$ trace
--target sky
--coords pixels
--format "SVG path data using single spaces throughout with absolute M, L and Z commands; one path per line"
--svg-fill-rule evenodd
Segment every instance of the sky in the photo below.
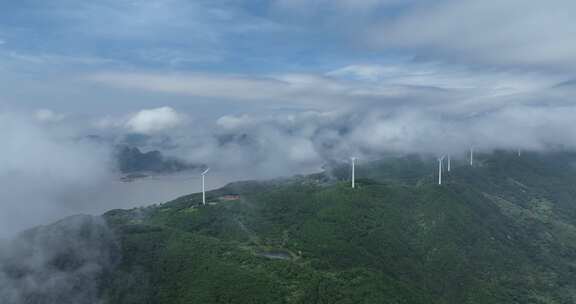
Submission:
M 110 157 L 114 144 L 124 136 L 137 134 L 149 137 L 141 149 L 161 149 L 165 154 L 228 172 L 236 178 L 272 177 L 314 171 L 327 161 L 348 159 L 352 155 L 367 159 L 387 153 L 462 154 L 471 147 L 486 151 L 497 149 L 547 150 L 551 147 L 576 147 L 576 136 L 571 132 L 576 110 L 572 97 L 576 91 L 576 31 L 573 25 L 574 1 L 498 0 L 110 0 L 79 1 L 61 0 L 0 1 L 0 143 L 0 182 L 11 185 L 0 190 L 1 229 L 11 231 L 71 213 L 132 205 L 142 198 L 110 190 L 109 180 L 114 178 Z M 107 144 L 84 141 L 86 135 L 100 135 Z M 39 210 L 31 218 L 28 209 Z M 91 193 L 94 200 L 87 199 L 85 193 Z M 96 198 L 95 193 L 109 193 Z

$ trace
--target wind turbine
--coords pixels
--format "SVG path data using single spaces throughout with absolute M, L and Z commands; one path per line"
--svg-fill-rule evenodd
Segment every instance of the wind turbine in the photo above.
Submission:
M 356 157 L 352 157 L 351 160 L 351 184 L 353 190 L 355 187 L 355 167 Z
M 442 170 L 443 160 L 445 157 L 445 155 L 439 158 L 438 159 L 439 166 L 438 169 L 438 185 L 442 185 Z
M 206 205 L 206 201 L 205 186 L 205 178 L 206 174 L 210 171 L 210 168 L 207 168 L 206 170 L 201 173 L 202 181 L 202 199 L 203 205 Z
M 474 158 L 474 149 L 472 146 L 470 149 L 470 166 L 473 166 Z
M 451 170 L 451 155 L 448 155 L 447 158 L 447 171 L 450 172 Z

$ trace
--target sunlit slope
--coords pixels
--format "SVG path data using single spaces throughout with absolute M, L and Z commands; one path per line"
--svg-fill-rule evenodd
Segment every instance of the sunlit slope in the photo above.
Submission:
M 455 161 L 442 186 L 435 185 L 435 161 L 407 158 L 361 164 L 358 171 L 360 186 L 352 190 L 346 181 L 337 182 L 322 174 L 280 181 L 236 183 L 209 193 L 210 206 L 198 206 L 200 195 L 190 195 L 159 206 L 127 211 L 117 210 L 107 213 L 106 217 L 120 237 L 123 256 L 115 274 L 108 278 L 103 290 L 110 303 L 571 303 L 576 301 L 576 171 L 572 165 L 576 156 L 564 153 L 549 155 L 524 154 L 520 158 L 515 154 L 502 152 L 491 155 L 480 155 L 473 168 L 464 161 Z M 343 177 L 342 170 L 329 176 Z

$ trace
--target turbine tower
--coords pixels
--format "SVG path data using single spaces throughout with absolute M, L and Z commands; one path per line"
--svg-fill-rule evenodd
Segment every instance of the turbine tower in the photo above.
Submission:
M 472 146 L 470 149 L 470 166 L 473 166 L 474 158 L 474 149 Z
M 355 187 L 355 167 L 356 157 L 352 157 L 351 160 L 351 184 L 353 190 Z
M 203 172 L 201 173 L 202 181 L 202 201 L 203 205 L 206 205 L 206 201 L 205 184 L 205 178 L 206 174 L 210 171 L 210 168 L 208 168 Z
M 450 172 L 451 170 L 451 155 L 448 155 L 447 158 L 447 171 Z
M 446 156 L 441 156 L 443 157 L 438 158 L 438 162 L 439 166 L 438 169 L 438 185 L 442 185 L 442 170 L 443 160 L 445 157 Z

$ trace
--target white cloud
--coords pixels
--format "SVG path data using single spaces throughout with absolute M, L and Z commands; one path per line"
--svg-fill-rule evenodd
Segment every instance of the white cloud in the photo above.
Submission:
M 192 96 L 212 98 L 225 98 L 247 100 L 267 100 L 276 97 L 280 97 L 287 94 L 290 88 L 288 84 L 276 79 L 268 78 L 256 78 L 243 76 L 208 74 L 189 74 L 185 75 L 163 74 L 137 73 L 103 73 L 90 76 L 89 79 L 95 81 L 113 86 L 168 93 L 172 93 Z
M 332 106 L 337 105 L 346 106 L 363 98 L 376 98 L 390 94 L 384 90 L 360 90 L 356 84 L 347 83 L 338 79 L 321 75 L 303 74 L 262 75 L 262 76 L 218 74 L 204 74 L 200 73 L 186 74 L 114 73 L 114 72 L 91 75 L 86 78 L 90 81 L 94 81 L 108 86 L 131 89 L 137 91 L 142 90 L 146 91 L 212 99 L 218 101 L 224 100 L 231 101 L 256 103 L 262 106 L 275 108 L 282 107 L 313 108 Z
M 178 113 L 172 107 L 163 107 L 159 108 L 142 110 L 136 113 L 126 122 L 125 127 L 134 132 L 147 134 L 154 133 L 174 128 L 184 123 L 185 119 L 184 116 Z
M 26 117 L 10 113 L 0 112 L 0 141 L 2 145 L 2 152 L 0 156 L 0 182 L 3 186 L 0 190 L 0 239 L 17 231 L 35 225 L 55 220 L 61 217 L 86 210 L 87 206 L 93 206 L 86 202 L 86 193 L 111 177 L 109 165 L 109 151 L 104 147 L 72 140 L 66 135 L 43 126 Z
M 246 115 L 238 116 L 228 115 L 227 115 L 220 117 L 216 122 L 218 126 L 226 130 L 235 130 L 239 129 L 256 122 L 254 119 Z
M 440 55 L 442 59 L 455 59 L 465 63 L 473 61 L 492 64 L 564 67 L 566 65 L 573 67 L 576 60 L 576 43 L 574 39 L 573 13 L 576 9 L 576 2 L 569 0 L 544 1 L 530 0 L 489 0 L 485 1 L 467 0 L 449 0 L 430 3 L 423 2 L 410 12 L 401 15 L 393 21 L 388 21 L 372 30 L 366 38 L 369 42 L 385 47 L 397 47 L 415 50 L 427 56 Z
M 476 90 L 478 95 L 491 96 L 529 92 L 548 88 L 565 79 L 566 75 L 556 74 L 484 68 L 472 68 L 463 66 L 434 63 L 395 63 L 393 64 L 362 64 L 346 66 L 327 73 L 330 76 L 367 82 L 394 85 L 432 87 L 454 90 Z
M 553 105 L 510 102 L 496 98 L 499 102 L 491 110 L 482 112 L 465 112 L 470 109 L 465 107 L 461 112 L 446 114 L 414 105 L 395 109 L 373 106 L 342 112 L 305 112 L 285 114 L 224 116 L 218 120 L 219 132 L 226 138 L 225 145 L 214 144 L 202 157 L 221 164 L 220 159 L 235 160 L 224 166 L 243 166 L 264 168 L 272 163 L 289 173 L 292 164 L 296 168 L 305 164 L 318 164 L 327 160 L 341 160 L 353 155 L 361 156 L 366 159 L 381 157 L 383 153 L 422 153 L 463 155 L 470 146 L 474 146 L 479 150 L 507 149 L 544 150 L 559 145 L 569 148 L 576 148 L 576 137 L 571 131 L 576 108 L 576 104 Z
M 363 104 L 378 102 L 383 105 L 394 106 L 398 99 L 410 97 L 415 103 L 422 100 L 413 98 L 413 94 L 422 95 L 424 90 L 432 96 L 445 93 L 425 87 L 414 88 L 412 84 L 408 86 L 391 82 L 373 83 L 363 83 L 329 75 L 313 74 L 290 74 L 263 76 L 259 77 L 246 75 L 193 74 L 189 75 L 155 74 L 106 73 L 89 76 L 87 80 L 99 82 L 108 86 L 130 89 L 172 94 L 220 100 L 257 103 L 270 107 L 292 107 L 310 109 L 338 107 L 357 107 Z
M 62 121 L 66 116 L 66 115 L 54 112 L 53 110 L 47 109 L 40 109 L 36 111 L 34 115 L 37 120 L 41 122 L 50 123 Z
M 496 109 L 510 102 L 511 97 L 516 102 L 531 102 L 538 93 L 568 78 L 562 73 L 528 72 L 521 70 L 486 68 L 473 68 L 465 66 L 436 63 L 418 63 L 407 61 L 401 63 L 387 64 L 360 64 L 347 66 L 323 73 L 265 75 L 265 76 L 216 74 L 163 74 L 111 72 L 87 76 L 88 81 L 95 81 L 107 86 L 124 88 L 136 91 L 147 91 L 202 98 L 208 98 L 215 102 L 224 101 L 249 102 L 271 108 L 320 109 L 324 110 L 337 108 L 344 109 L 378 106 L 389 109 L 401 107 L 420 107 L 441 113 L 469 113 Z M 231 118 L 225 117 L 218 123 L 232 125 L 244 122 L 237 117 Z M 523 101 L 518 97 L 522 95 L 528 98 Z
M 290 160 L 296 163 L 303 163 L 318 162 L 320 161 L 320 157 L 315 147 L 313 142 L 308 139 L 297 138 L 286 142 L 281 143 L 288 148 L 288 154 Z

